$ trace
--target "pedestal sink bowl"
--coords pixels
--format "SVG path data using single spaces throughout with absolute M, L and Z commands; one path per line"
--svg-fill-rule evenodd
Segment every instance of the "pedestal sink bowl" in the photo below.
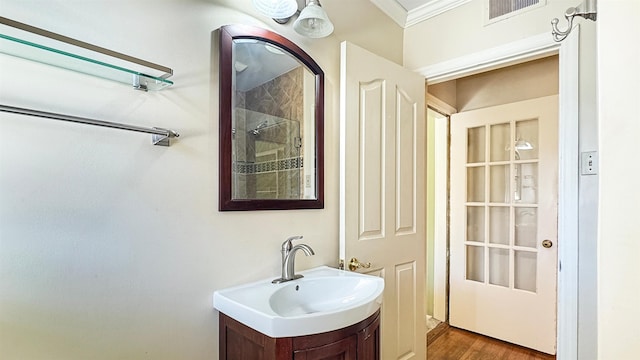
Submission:
M 380 308 L 384 286 L 383 278 L 340 270 L 324 266 L 301 272 L 303 278 L 273 285 L 271 278 L 256 282 L 216 291 L 213 298 L 214 308 L 242 323 L 270 337 L 288 337 L 315 334 L 338 329 L 351 325 L 367 318 Z

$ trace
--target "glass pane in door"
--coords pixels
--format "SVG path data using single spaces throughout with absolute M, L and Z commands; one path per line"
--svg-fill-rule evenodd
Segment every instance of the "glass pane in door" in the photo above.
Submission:
M 485 210 L 484 206 L 467 206 L 467 234 L 466 241 L 479 242 L 484 242 L 485 234 Z
M 527 207 L 519 207 L 514 209 L 515 221 L 515 225 L 514 242 L 516 246 L 536 248 L 537 240 L 537 208 Z
M 493 162 L 504 161 L 508 161 L 510 155 L 509 151 L 510 143 L 510 135 L 511 123 L 504 123 L 502 124 L 496 124 L 490 126 L 490 161 Z
M 515 186 L 520 187 L 513 192 L 519 192 L 520 196 L 520 203 L 533 204 L 537 204 L 538 198 L 537 194 L 538 172 L 538 163 L 524 163 L 514 165 L 519 168 L 519 174 L 520 178 L 519 181 L 515 182 Z
M 514 286 L 516 289 L 525 290 L 533 292 L 536 292 L 537 253 L 528 251 L 515 251 L 514 268 L 515 279 L 514 280 Z
M 509 254 L 509 250 L 502 248 L 489 248 L 489 284 L 497 285 L 505 287 L 509 287 L 509 263 L 510 259 Z
M 467 202 L 484 202 L 485 196 L 485 166 L 467 167 Z
M 468 132 L 467 156 L 467 163 L 477 163 L 485 161 L 485 126 L 480 126 L 482 127 L 469 128 L 467 132 Z
M 484 282 L 484 247 L 480 246 L 473 246 L 467 245 L 466 248 L 466 278 L 473 281 Z
M 490 227 L 489 228 L 489 242 L 493 244 L 498 244 L 509 245 L 510 241 L 510 234 L 509 230 L 510 224 L 510 208 L 505 206 L 497 207 L 493 206 L 490 207 L 489 222 Z
M 508 203 L 510 198 L 509 189 L 510 167 L 507 165 L 494 165 L 490 167 L 490 201 L 493 203 Z
M 515 140 L 516 160 L 523 160 L 538 159 L 538 122 L 537 118 L 532 120 L 516 121 Z

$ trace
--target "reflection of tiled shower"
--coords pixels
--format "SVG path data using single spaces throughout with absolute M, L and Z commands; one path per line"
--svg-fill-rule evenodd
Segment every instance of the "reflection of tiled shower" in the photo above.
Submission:
M 246 110 L 247 124 L 259 124 L 255 126 L 251 126 L 246 139 L 247 153 L 247 162 L 243 170 L 255 178 L 255 188 L 246 188 L 250 195 L 255 195 L 256 198 L 287 199 L 300 197 L 300 174 L 302 170 L 300 124 L 298 121 L 288 120 Z M 259 127 L 258 131 L 254 131 Z
M 303 116 L 302 89 L 302 69 L 298 68 L 262 85 L 243 93 L 236 93 L 236 104 L 233 158 L 234 190 L 236 198 L 298 199 L 302 196 L 303 162 L 302 136 L 300 120 Z M 280 99 L 278 104 L 272 99 Z

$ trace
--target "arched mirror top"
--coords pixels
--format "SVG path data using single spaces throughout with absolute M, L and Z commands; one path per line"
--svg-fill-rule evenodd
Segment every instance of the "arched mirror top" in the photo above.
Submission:
M 243 25 L 221 26 L 219 39 L 220 103 L 220 166 L 219 211 L 240 210 L 318 209 L 324 207 L 324 189 L 323 185 L 324 163 L 324 73 L 316 62 L 297 45 L 280 35 L 264 29 Z

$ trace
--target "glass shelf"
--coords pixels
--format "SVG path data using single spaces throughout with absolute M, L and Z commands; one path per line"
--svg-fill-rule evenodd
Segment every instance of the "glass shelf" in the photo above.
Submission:
M 0 53 L 30 60 L 94 76 L 128 84 L 139 90 L 161 90 L 173 84 L 168 78 L 173 74 L 172 69 L 64 36 L 12 20 L 0 16 Z

